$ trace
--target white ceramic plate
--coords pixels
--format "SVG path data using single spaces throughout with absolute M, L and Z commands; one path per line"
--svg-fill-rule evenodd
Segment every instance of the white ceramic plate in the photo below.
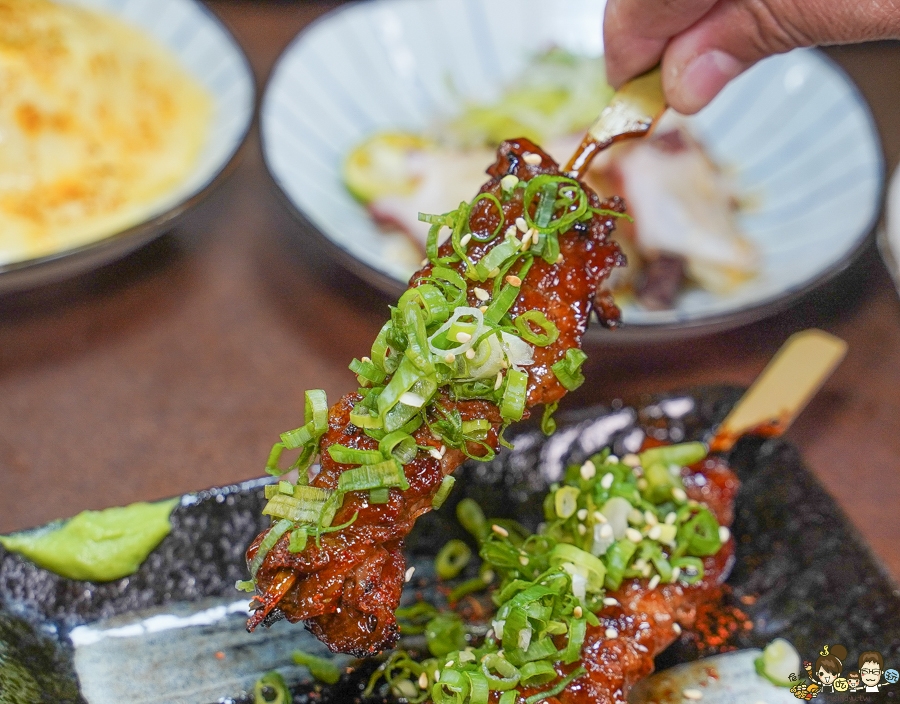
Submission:
M 878 234 L 878 244 L 883 259 L 891 275 L 900 295 L 900 168 L 892 174 L 886 200 L 886 209 L 884 223 Z
M 141 224 L 84 246 L 59 252 L 49 256 L 15 263 L 0 267 L 0 293 L 28 288 L 72 275 L 119 257 L 145 243 L 173 226 L 175 219 L 200 200 L 227 169 L 245 138 L 253 117 L 255 89 L 253 76 L 245 56 L 234 38 L 210 10 L 195 0 L 63 0 L 110 14 L 142 30 L 170 49 L 185 67 L 213 96 L 213 112 L 206 143 L 191 174 L 174 189 L 156 202 L 151 216 Z
M 334 244 L 346 263 L 376 285 L 393 294 L 400 290 L 414 268 L 401 255 L 396 237 L 383 235 L 342 185 L 339 171 L 344 155 L 361 140 L 378 129 L 423 130 L 436 113 L 446 115 L 460 108 L 463 101 L 495 98 L 537 52 L 555 46 L 590 55 L 602 54 L 601 30 L 603 3 L 593 0 L 374 0 L 334 11 L 299 35 L 280 59 L 263 99 L 261 122 L 264 153 L 271 175 L 300 215 Z M 724 90 L 714 103 L 692 120 L 692 127 L 716 161 L 735 172 L 740 194 L 758 205 L 741 216 L 741 227 L 761 251 L 762 271 L 756 279 L 726 297 L 695 290 L 682 294 L 673 310 L 654 313 L 630 306 L 622 311 L 628 327 L 609 337 L 686 334 L 741 325 L 781 308 L 805 290 L 845 267 L 867 238 L 878 215 L 883 178 L 882 152 L 868 108 L 847 76 L 819 51 L 799 50 L 763 61 Z

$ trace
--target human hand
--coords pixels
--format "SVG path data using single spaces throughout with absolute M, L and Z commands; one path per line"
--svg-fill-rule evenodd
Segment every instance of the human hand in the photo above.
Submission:
M 765 57 L 803 46 L 849 43 L 877 39 L 900 38 L 900 0 L 608 0 L 605 13 L 604 36 L 608 78 L 615 87 L 662 61 L 663 87 L 669 104 L 680 113 L 692 114 L 704 107 L 734 77 Z

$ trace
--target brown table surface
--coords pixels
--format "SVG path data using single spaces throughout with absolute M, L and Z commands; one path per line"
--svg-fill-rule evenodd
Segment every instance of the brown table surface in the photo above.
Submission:
M 254 129 L 235 174 L 173 232 L 119 262 L 68 282 L 0 299 L 0 533 L 25 528 L 80 511 L 155 499 L 259 476 L 276 433 L 297 426 L 305 389 L 324 387 L 332 400 L 355 386 L 347 361 L 365 353 L 386 316 L 386 301 L 323 256 L 314 237 L 302 235 L 266 176 Z M 586 384 L 565 401 L 564 408 L 696 384 L 750 383 L 789 334 L 814 325 L 835 333 L 850 342 L 849 356 L 788 434 L 894 576 L 900 577 L 900 303 L 873 245 L 846 274 L 781 315 L 736 330 L 690 341 L 642 345 L 592 346 Z M 261 86 L 278 54 L 300 28 L 334 4 L 322 3 L 260 3 L 220 0 L 211 4 L 244 45 Z M 859 84 L 872 106 L 891 169 L 900 151 L 900 44 L 880 44 L 828 50 Z

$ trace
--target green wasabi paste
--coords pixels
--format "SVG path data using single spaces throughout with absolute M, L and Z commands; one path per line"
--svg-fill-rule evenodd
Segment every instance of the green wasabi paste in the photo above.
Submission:
M 156 503 L 139 502 L 123 507 L 114 507 L 99 511 L 83 511 L 61 525 L 0 537 L 0 543 L 8 550 L 19 553 L 43 568 L 71 579 L 97 581 L 110 581 L 133 574 L 151 552 L 171 530 L 169 515 L 179 502 L 178 498 Z

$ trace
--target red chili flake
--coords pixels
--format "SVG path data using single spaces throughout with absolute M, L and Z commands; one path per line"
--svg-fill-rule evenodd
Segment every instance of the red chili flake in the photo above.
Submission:
M 215 653 L 215 658 L 219 660 L 224 660 L 226 656 L 224 652 L 220 651 L 219 651 Z

